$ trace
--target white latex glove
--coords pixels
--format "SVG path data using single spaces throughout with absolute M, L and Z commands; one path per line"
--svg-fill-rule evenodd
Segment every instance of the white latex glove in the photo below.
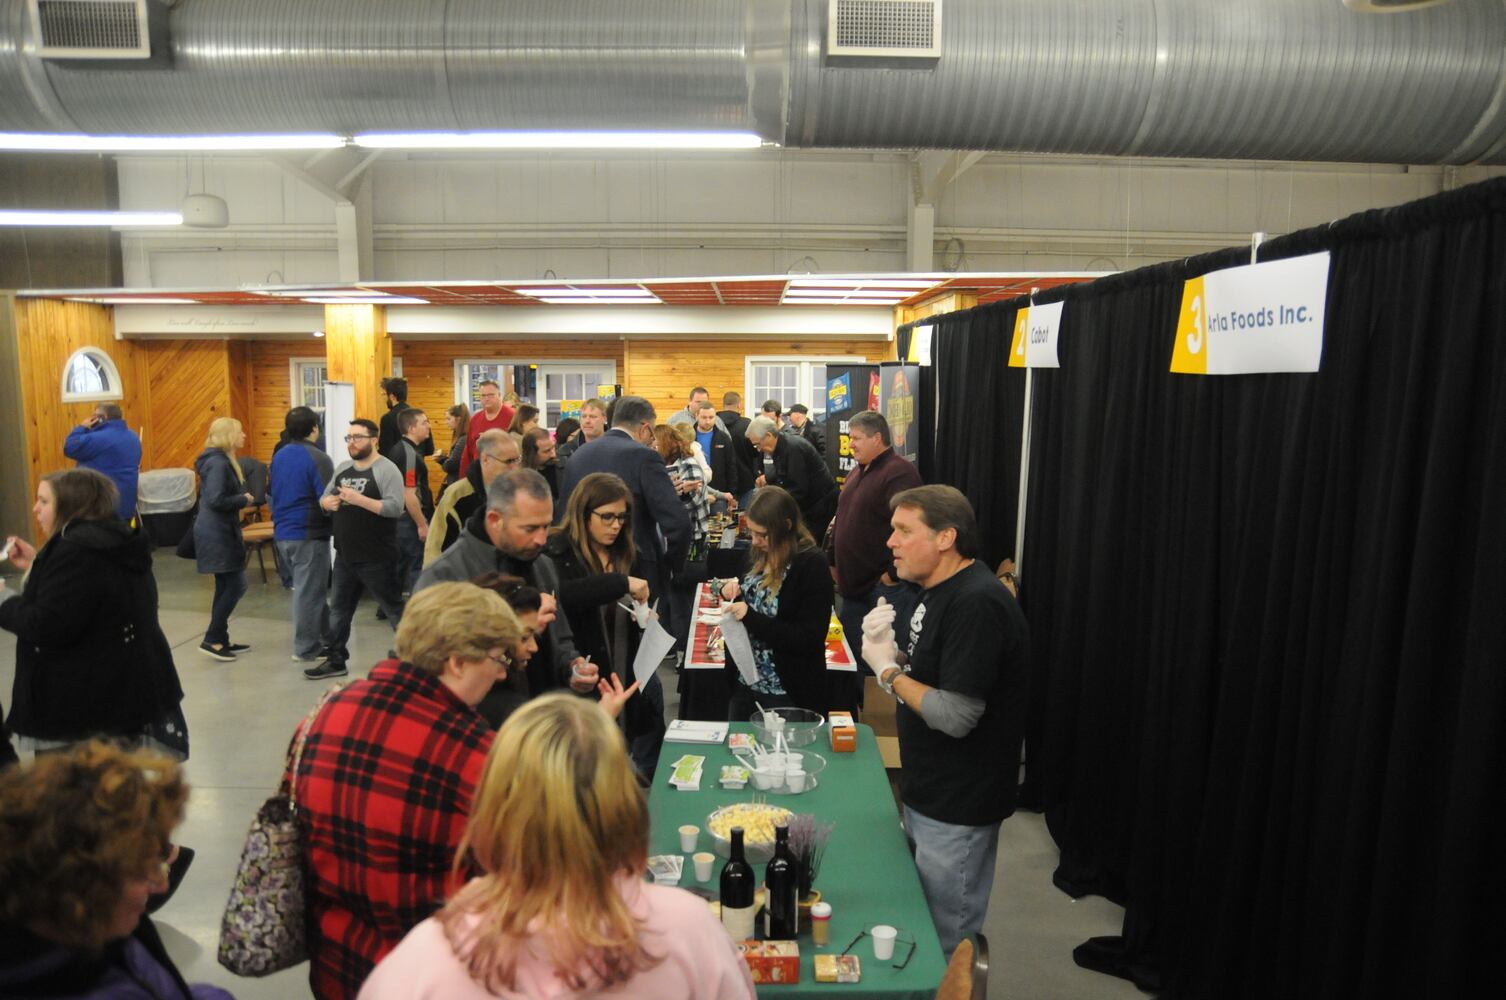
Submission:
M 866 614 L 862 622 L 862 631 L 865 639 L 894 641 L 894 623 L 896 615 L 896 608 L 889 604 L 886 598 L 880 597 L 876 606 Z
M 635 622 L 640 629 L 645 629 L 654 616 L 654 613 L 647 602 L 635 601 L 633 607 L 632 615 Z
M 862 656 L 876 677 L 882 677 L 885 672 L 897 665 L 898 649 L 891 633 L 888 639 L 874 639 L 865 634 L 862 644 Z

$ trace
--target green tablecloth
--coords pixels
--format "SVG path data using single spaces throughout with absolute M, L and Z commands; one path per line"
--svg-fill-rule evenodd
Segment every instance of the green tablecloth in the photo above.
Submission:
M 856 752 L 832 753 L 825 738 L 803 749 L 818 752 L 829 761 L 817 788 L 798 795 L 765 794 L 769 801 L 798 813 L 809 813 L 836 825 L 815 886 L 833 907 L 830 946 L 819 951 L 839 954 L 864 927 L 887 922 L 916 939 L 916 950 L 904 970 L 873 960 L 871 940 L 866 938 L 851 952 L 861 957 L 862 981 L 857 984 L 815 983 L 813 964 L 815 949 L 806 926 L 800 936 L 801 980 L 798 984 L 761 986 L 759 995 L 774 998 L 829 994 L 859 997 L 932 999 L 944 972 L 943 956 L 870 727 L 859 725 Z M 680 854 L 677 829 L 684 823 L 702 827 L 699 850 L 713 850 L 705 825 L 707 814 L 724 805 L 753 799 L 752 783 L 741 791 L 725 791 L 717 782 L 722 765 L 737 762 L 726 746 L 665 743 L 650 800 L 650 854 Z M 687 753 L 706 756 L 701 791 L 679 791 L 667 784 L 672 762 Z M 686 857 L 681 886 L 696 887 L 691 857 Z M 719 857 L 707 888 L 715 892 L 722 861 Z M 748 724 L 732 724 L 731 732 L 752 732 Z M 895 961 L 903 960 L 905 944 L 897 944 Z M 761 884 L 763 865 L 753 865 Z

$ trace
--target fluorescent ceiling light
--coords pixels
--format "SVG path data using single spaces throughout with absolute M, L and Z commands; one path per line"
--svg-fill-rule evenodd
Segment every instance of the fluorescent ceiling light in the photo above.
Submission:
M 108 297 L 101 297 L 81 298 L 70 298 L 69 301 L 111 305 L 198 305 L 197 300 L 180 298 Z
M 274 297 L 297 298 L 304 298 L 310 296 L 318 296 L 324 298 L 379 298 L 389 296 L 388 292 L 359 289 L 304 289 L 300 290 L 282 289 L 274 290 L 252 289 L 255 293 Z
M 357 304 L 384 305 L 425 305 L 429 304 L 427 300 L 420 298 L 393 296 L 369 296 L 360 298 L 318 295 L 313 297 L 306 297 L 302 301 L 313 304 L 338 304 L 342 305 Z
M 923 290 L 936 286 L 941 282 L 934 280 L 893 280 L 877 277 L 849 279 L 806 278 L 794 279 L 789 282 L 791 288 L 882 288 Z
M 127 226 L 180 226 L 184 217 L 178 212 L 74 211 L 0 210 L 0 226 L 23 226 L 104 227 Z
M 620 288 L 525 288 L 515 290 L 520 294 L 536 297 L 585 297 L 606 296 L 620 298 L 630 297 L 650 299 L 657 298 L 651 291 L 634 287 L 622 287 Z
M 581 305 L 614 304 L 622 305 L 631 304 L 635 305 L 656 304 L 661 304 L 659 299 L 605 297 L 581 298 L 577 297 L 541 297 L 540 301 L 550 304 L 569 305 Z
M 368 148 L 436 149 L 737 149 L 758 148 L 764 143 L 757 134 L 738 132 L 570 131 L 514 131 L 510 132 L 434 133 L 378 133 L 358 134 L 352 139 L 355 145 Z
M 139 136 L 100 136 L 69 134 L 0 133 L 0 150 L 18 151 L 91 152 L 136 152 L 283 150 L 340 148 L 346 144 L 342 136 L 322 134 L 280 135 Z
M 812 296 L 819 297 L 829 297 L 836 296 L 860 299 L 885 299 L 898 301 L 910 297 L 914 293 L 900 290 L 856 289 L 824 289 L 798 288 L 785 291 L 785 298 L 795 298 Z
M 794 299 L 785 299 L 783 304 L 790 305 L 885 305 L 881 303 L 837 298 L 796 298 Z

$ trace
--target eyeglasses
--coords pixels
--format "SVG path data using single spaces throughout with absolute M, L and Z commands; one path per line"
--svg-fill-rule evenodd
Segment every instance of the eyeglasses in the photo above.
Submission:
M 488 651 L 482 658 L 491 661 L 500 668 L 507 669 L 510 665 L 510 659 L 505 655 L 499 656 Z
M 493 455 L 483 452 L 481 458 L 494 461 L 505 466 L 512 466 L 519 465 L 521 461 L 520 457 L 516 456 L 506 459 L 500 459 Z
M 630 519 L 630 514 L 626 513 L 603 513 L 594 509 L 591 514 L 601 519 L 604 523 L 609 525 L 613 524 L 624 525 L 628 523 Z
M 346 435 L 343 439 L 345 443 L 352 443 L 360 441 L 367 441 L 372 439 L 372 435 Z

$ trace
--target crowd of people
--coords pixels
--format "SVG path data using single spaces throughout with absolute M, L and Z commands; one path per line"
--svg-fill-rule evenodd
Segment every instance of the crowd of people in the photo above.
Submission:
M 747 970 L 705 907 L 686 895 L 642 883 L 648 836 L 644 787 L 652 783 L 665 732 L 665 692 L 657 671 L 640 686 L 631 676 L 642 629 L 656 613 L 677 637 L 690 631 L 690 594 L 707 576 L 711 513 L 745 513 L 750 550 L 745 571 L 719 584 L 727 615 L 746 626 L 753 655 L 749 684 L 729 661 L 728 720 L 747 720 L 756 707 L 831 708 L 825 645 L 835 608 L 864 673 L 898 701 L 904 816 L 927 899 L 947 953 L 984 920 L 1000 823 L 1012 812 L 1024 706 L 1026 631 L 1012 586 L 981 564 L 971 504 L 952 487 L 922 485 L 914 464 L 894 454 L 885 417 L 865 410 L 847 420 L 854 465 L 840 491 L 824 456 L 825 441 L 805 407 L 771 400 L 747 417 L 735 392 L 717 410 L 701 387 L 665 422 L 642 396 L 586 401 L 569 433 L 551 434 L 530 404 L 507 405 L 495 381 L 479 384 L 480 410 L 451 409 L 449 448 L 437 453 L 427 414 L 408 404 L 406 382 L 386 379 L 387 414 L 338 427 L 347 458 L 336 465 L 321 447 L 321 416 L 305 406 L 288 411 L 264 499 L 254 493 L 240 459 L 246 435 L 235 419 L 214 420 L 196 465 L 201 485 L 191 544 L 198 571 L 216 579 L 202 653 L 228 663 L 249 646 L 232 641 L 230 619 L 246 586 L 241 511 L 266 499 L 278 554 L 293 590 L 291 656 L 314 681 L 347 675 L 351 624 L 364 591 L 393 629 L 392 654 L 325 702 L 308 727 L 304 751 L 285 776 L 305 816 L 312 988 L 318 997 L 543 996 L 632 986 L 634 995 L 752 996 Z M 222 996 L 182 982 L 145 915 L 147 896 L 160 897 L 188 791 L 172 762 L 188 755 L 181 685 L 158 620 L 150 547 L 112 472 L 79 467 L 42 478 L 35 510 L 44 544 L 9 539 L 9 561 L 27 574 L 19 594 L 0 585 L 0 625 L 19 637 L 9 726 L 36 761 L 0 777 L 0 921 L 32 945 L 0 951 L 0 985 L 49 981 L 57 969 L 27 964 L 30 953 L 89 957 L 77 997 L 124 977 L 159 983 L 141 996 Z M 15 893 L 47 894 L 35 844 L 71 823 L 88 826 L 107 864 L 58 868 L 56 892 L 79 892 L 113 917 L 83 928 L 24 906 Z M 134 790 L 78 806 L 91 784 Z M 445 477 L 438 498 L 429 495 L 429 458 Z M 120 420 L 103 406 L 96 424 Z

